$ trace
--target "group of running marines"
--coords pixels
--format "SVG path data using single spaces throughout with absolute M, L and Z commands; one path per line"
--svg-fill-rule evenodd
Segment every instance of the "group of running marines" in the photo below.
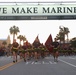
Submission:
M 17 62 L 18 58 L 18 56 L 17 58 L 19 52 L 20 58 L 21 60 L 23 58 L 26 63 L 26 60 L 31 60 L 29 59 L 34 58 L 36 62 L 37 62 L 39 58 L 43 58 L 51 53 L 50 52 L 43 44 L 41 44 L 38 42 L 33 43 L 33 45 L 29 44 L 31 43 L 25 42 L 24 42 L 23 46 L 19 45 L 16 41 L 16 39 L 13 40 L 15 41 L 13 41 L 11 49 L 13 58 L 13 63 Z M 54 59 L 56 62 L 58 57 L 57 58 L 55 59 L 56 54 L 58 56 L 58 48 L 59 44 L 58 42 L 53 42 L 52 45 L 53 49 L 53 53 Z

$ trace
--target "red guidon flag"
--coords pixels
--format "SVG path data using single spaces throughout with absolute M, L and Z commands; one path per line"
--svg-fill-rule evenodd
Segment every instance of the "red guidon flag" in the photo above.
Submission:
M 51 34 L 50 34 L 45 43 L 46 48 L 51 52 L 53 51 L 52 42 L 53 42 Z
M 36 49 L 37 48 L 41 45 L 40 41 L 38 37 L 38 34 L 33 43 L 33 45 Z

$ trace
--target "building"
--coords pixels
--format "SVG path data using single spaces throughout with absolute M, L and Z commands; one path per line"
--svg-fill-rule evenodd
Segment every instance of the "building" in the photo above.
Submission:
M 0 44 L 1 46 L 3 42 L 6 41 L 7 44 L 5 45 L 8 46 L 11 42 L 9 34 L 8 37 L 5 39 L 0 39 Z

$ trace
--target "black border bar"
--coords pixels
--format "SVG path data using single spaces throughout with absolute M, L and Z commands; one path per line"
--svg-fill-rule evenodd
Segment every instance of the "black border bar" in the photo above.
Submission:
M 69 20 L 76 19 L 76 15 L 70 15 L 72 16 L 66 15 L 67 16 L 62 15 L 64 16 L 60 16 L 56 15 L 58 16 L 0 16 L 0 20 Z

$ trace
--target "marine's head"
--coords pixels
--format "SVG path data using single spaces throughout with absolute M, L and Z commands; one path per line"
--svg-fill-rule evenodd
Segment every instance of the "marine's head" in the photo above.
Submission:
M 16 39 L 14 39 L 13 42 L 16 42 Z

